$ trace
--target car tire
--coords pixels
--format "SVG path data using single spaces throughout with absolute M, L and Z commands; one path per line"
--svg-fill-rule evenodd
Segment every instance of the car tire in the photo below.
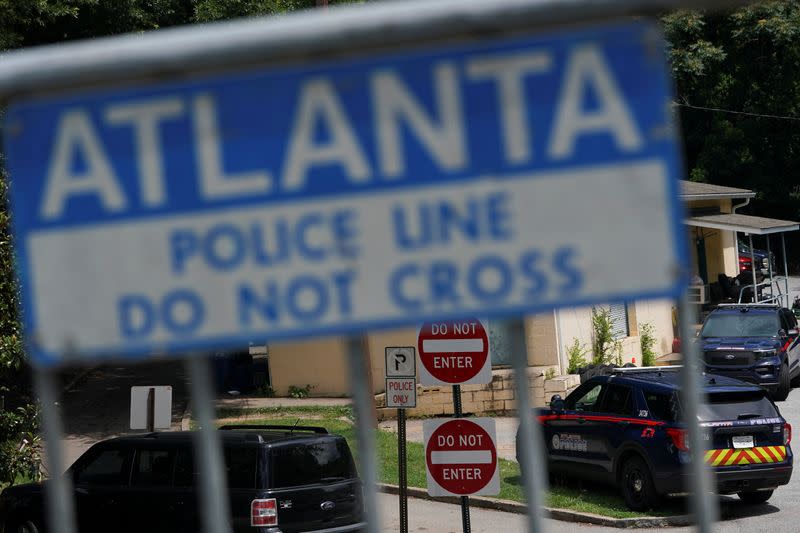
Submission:
M 790 373 L 788 364 L 784 363 L 781 368 L 778 379 L 779 383 L 778 387 L 773 395 L 773 400 L 778 401 L 783 401 L 787 399 L 791 390 Z
M 642 458 L 635 456 L 626 460 L 622 467 L 620 481 L 622 493 L 627 506 L 634 511 L 644 511 L 650 509 L 656 505 L 658 501 L 658 497 L 649 467 Z
M 757 491 L 739 492 L 738 495 L 740 499 L 744 502 L 748 504 L 761 504 L 765 503 L 770 499 L 773 494 L 774 490 L 767 490 L 763 491 Z
M 42 529 L 34 520 L 28 519 L 20 519 L 12 522 L 7 529 L 8 533 L 42 533 Z

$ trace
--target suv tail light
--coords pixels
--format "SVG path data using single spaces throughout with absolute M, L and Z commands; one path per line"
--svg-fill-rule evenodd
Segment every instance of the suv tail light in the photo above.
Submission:
M 783 437 L 784 445 L 788 446 L 790 443 L 792 435 L 792 428 L 790 424 L 788 423 L 784 423 L 783 430 Z
M 686 429 L 672 428 L 666 428 L 666 432 L 672 442 L 678 450 L 683 451 L 689 451 L 688 438 Z
M 273 498 L 271 499 L 256 499 L 251 502 L 251 526 L 255 527 L 268 526 L 274 526 L 278 525 L 277 506 L 277 500 Z

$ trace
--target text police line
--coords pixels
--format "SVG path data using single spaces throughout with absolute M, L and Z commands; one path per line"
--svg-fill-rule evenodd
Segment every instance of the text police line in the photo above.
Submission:
M 178 280 L 192 270 L 233 271 L 248 266 L 268 273 L 271 269 L 294 264 L 325 262 L 329 259 L 354 260 L 360 256 L 358 213 L 354 210 L 337 209 L 327 213 L 316 211 L 298 214 L 293 221 L 279 216 L 271 225 L 261 221 L 242 224 L 230 222 L 216 224 L 203 231 L 182 227 L 170 232 L 167 243 L 172 271 Z M 411 313 L 432 305 L 436 307 L 456 306 L 467 298 L 486 303 L 507 299 L 512 293 L 521 293 L 526 298 L 537 299 L 550 292 L 566 296 L 580 289 L 583 279 L 574 248 L 563 246 L 548 253 L 532 248 L 523 250 L 514 262 L 499 254 L 481 254 L 464 270 L 453 260 L 442 258 L 426 264 L 417 260 L 399 264 L 387 274 L 386 295 L 398 310 Z M 516 232 L 508 193 L 493 192 L 481 197 L 469 197 L 462 203 L 447 200 L 419 202 L 412 210 L 403 205 L 395 205 L 387 215 L 394 249 L 412 251 L 423 249 L 441 250 L 456 242 L 476 244 L 511 240 Z M 244 327 L 285 322 L 287 317 L 299 321 L 317 321 L 334 310 L 338 316 L 352 315 L 353 287 L 359 277 L 356 269 L 332 269 L 321 275 L 298 272 L 283 283 L 267 275 L 262 283 L 239 282 L 233 295 L 239 321 Z M 204 302 L 201 291 L 180 287 L 164 295 L 162 301 L 154 302 L 142 294 L 123 294 L 118 301 L 119 330 L 126 338 L 142 338 L 154 333 L 159 325 L 176 334 L 186 335 L 202 328 L 207 306 L 217 302 Z
M 514 166 L 537 164 L 536 160 L 569 161 L 583 136 L 607 136 L 611 147 L 622 153 L 633 153 L 642 147 L 644 134 L 627 105 L 601 48 L 587 44 L 567 51 L 562 65 L 556 63 L 556 54 L 546 49 L 466 58 L 461 64 L 444 60 L 428 67 L 432 105 L 425 105 L 404 80 L 402 74 L 390 68 L 377 68 L 366 75 L 364 93 L 369 95 L 371 140 L 360 137 L 352 115 L 363 121 L 364 110 L 347 109 L 341 93 L 343 84 L 319 75 L 299 82 L 297 102 L 282 131 L 275 131 L 268 122 L 248 143 L 256 151 L 279 138 L 288 139 L 281 153 L 265 167 L 244 168 L 235 172 L 226 170 L 226 143 L 214 94 L 161 95 L 154 98 L 112 103 L 93 111 L 78 106 L 66 108 L 59 114 L 41 196 L 35 211 L 45 223 L 64 217 L 69 208 L 79 208 L 74 200 L 92 198 L 106 214 L 162 208 L 176 200 L 169 195 L 170 170 L 175 148 L 169 145 L 167 132 L 179 123 L 192 129 L 195 190 L 203 203 L 295 193 L 318 186 L 309 182 L 314 170 L 336 168 L 345 186 L 357 188 L 377 180 L 390 181 L 407 178 L 407 144 L 412 141 L 440 171 L 451 173 L 468 170 L 476 163 L 469 159 L 487 147 L 471 146 L 468 141 L 469 117 L 463 114 L 462 100 L 469 84 L 493 88 L 494 99 L 482 102 L 482 112 L 493 114 L 494 136 L 498 139 L 505 165 Z M 138 189 L 125 191 L 116 168 L 125 161 L 115 161 L 99 132 L 117 128 L 116 135 L 129 133 L 130 145 L 116 152 L 136 161 Z M 539 78 L 560 75 L 554 110 L 540 108 L 529 98 L 537 92 L 526 89 Z M 592 108 L 586 108 L 586 94 L 596 99 Z

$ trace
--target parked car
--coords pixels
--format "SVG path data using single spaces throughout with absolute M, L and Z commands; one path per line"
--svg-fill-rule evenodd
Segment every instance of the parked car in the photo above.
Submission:
M 738 259 L 740 271 L 752 271 L 752 259 L 755 259 L 757 268 L 764 271 L 769 271 L 770 263 L 774 274 L 776 272 L 775 265 L 775 259 L 774 254 L 762 249 L 753 248 L 753 253 L 751 258 L 750 247 L 743 241 L 739 239 L 738 244 L 739 255 Z
M 340 532 L 359 531 L 364 528 L 363 490 L 346 440 L 321 428 L 300 426 L 228 426 L 221 429 L 233 531 L 263 533 L 309 531 Z M 199 507 L 199 469 L 195 462 L 191 432 L 162 432 L 115 438 L 95 444 L 78 459 L 70 469 L 73 480 L 79 532 L 196 532 L 201 530 L 202 514 Z M 40 483 L 6 488 L 0 496 L 0 521 L 4 532 L 37 533 L 43 531 L 58 532 L 58 527 L 48 527 Z
M 777 305 L 751 304 L 721 305 L 711 311 L 705 319 L 698 337 L 707 371 L 732 377 L 760 385 L 767 389 L 775 400 L 781 401 L 787 398 L 792 385 L 800 381 L 800 341 L 797 319 L 791 310 Z
M 598 375 L 589 379 L 564 399 L 554 395 L 549 408 L 537 410 L 536 415 L 542 426 L 548 467 L 550 472 L 619 486 L 628 508 L 639 511 L 653 508 L 662 496 L 690 491 L 693 484 L 686 468 L 691 456 L 682 414 L 679 375 L 675 367 L 618 369 L 610 375 Z M 769 499 L 777 487 L 788 483 L 792 472 L 791 429 L 763 388 L 723 376 L 706 375 L 704 379 L 705 401 L 699 409 L 699 419 L 710 448 L 703 458 L 714 470 L 717 491 L 721 494 L 736 494 L 747 503 L 763 503 Z M 517 433 L 517 457 L 523 445 Z

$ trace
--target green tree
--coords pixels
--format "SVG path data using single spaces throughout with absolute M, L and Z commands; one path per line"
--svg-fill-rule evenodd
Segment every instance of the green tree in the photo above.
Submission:
M 670 45 L 669 54 L 676 83 L 689 175 L 694 180 L 751 189 L 758 193 L 750 212 L 767 216 L 800 218 L 800 196 L 795 176 L 800 168 L 800 78 L 797 74 L 800 63 L 800 3 L 792 0 L 779 0 L 760 3 L 726 13 L 709 15 L 698 12 L 676 12 L 663 17 L 665 33 Z

